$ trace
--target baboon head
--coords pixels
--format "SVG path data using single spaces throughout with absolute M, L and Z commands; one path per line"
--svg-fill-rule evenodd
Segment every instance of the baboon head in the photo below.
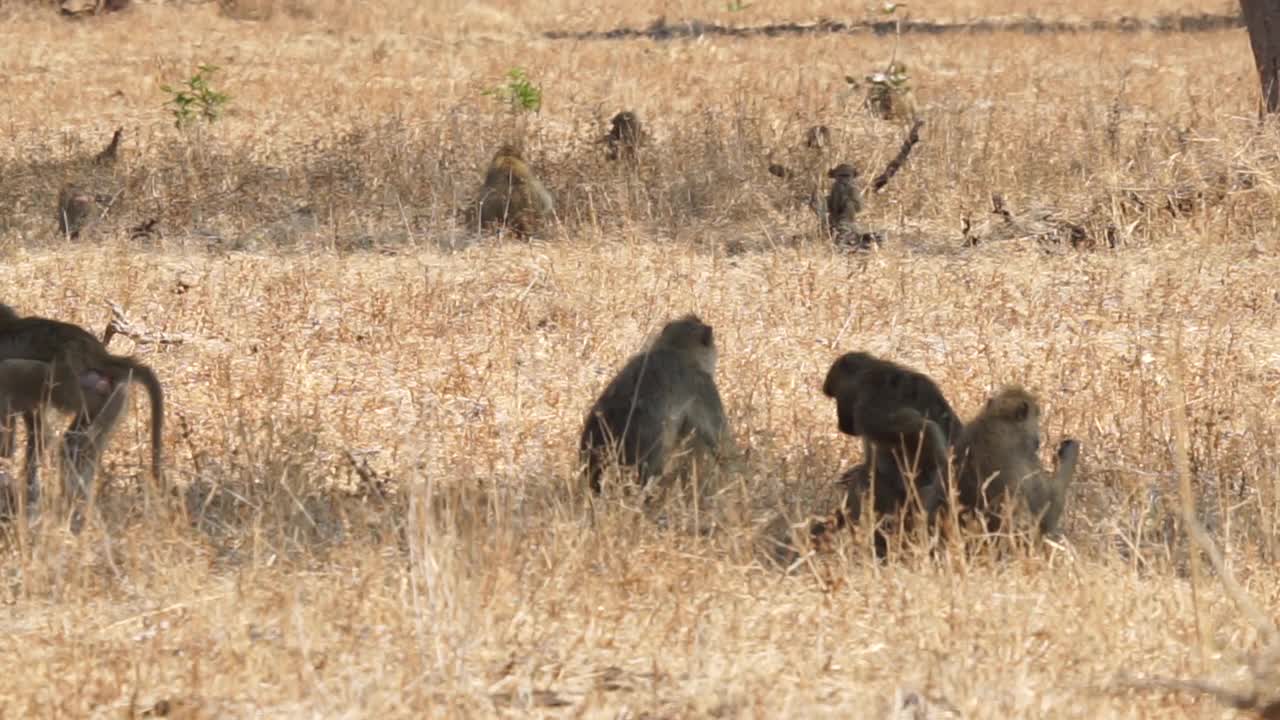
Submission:
M 614 139 L 633 144 L 638 142 L 640 133 L 640 122 L 637 115 L 631 111 L 622 111 L 615 115 L 611 121 L 612 126 L 611 135 Z
M 840 181 L 851 181 L 859 175 L 858 170 L 852 165 L 847 163 L 843 163 L 836 166 L 828 171 L 828 177 Z
M 696 314 L 691 313 L 666 324 L 653 344 L 654 349 L 665 349 L 677 351 L 684 355 L 707 374 L 714 375 L 715 366 L 717 359 L 717 351 L 714 341 L 712 327 L 702 322 Z
M 504 158 L 519 160 L 523 160 L 520 149 L 515 143 L 507 142 L 501 145 L 493 157 L 495 161 Z
M 980 418 L 1006 426 L 1009 430 L 1008 437 L 1015 438 L 1018 443 L 1024 445 L 1021 449 L 1033 455 L 1040 449 L 1040 434 L 1039 430 L 1041 411 L 1037 399 L 1025 389 L 1015 385 L 1004 387 L 987 401 Z
M 868 353 L 860 352 L 851 352 L 843 355 L 835 361 L 829 370 L 824 381 L 823 390 L 824 395 L 837 401 L 838 426 L 841 433 L 853 436 L 860 435 L 862 431 L 858 426 L 855 412 L 859 402 L 858 392 L 863 371 L 877 366 L 881 361 Z M 889 375 L 891 382 L 897 375 Z

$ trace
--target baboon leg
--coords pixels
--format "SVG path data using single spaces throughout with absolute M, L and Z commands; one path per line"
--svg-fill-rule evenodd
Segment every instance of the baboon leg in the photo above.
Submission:
M 0 407 L 0 450 L 0 457 L 11 458 L 14 456 L 16 449 L 15 434 L 16 434 L 14 414 L 10 412 L 7 407 Z
M 121 384 L 99 405 L 91 400 L 77 413 L 63 439 L 62 466 L 64 488 L 68 498 L 86 497 L 91 489 L 99 460 L 125 408 L 128 397 L 127 385 Z
M 33 506 L 39 499 L 40 489 L 38 477 L 40 454 L 45 445 L 45 423 L 42 413 L 36 411 L 23 413 L 25 429 L 27 434 L 26 451 L 24 466 L 27 488 L 26 502 L 28 507 Z

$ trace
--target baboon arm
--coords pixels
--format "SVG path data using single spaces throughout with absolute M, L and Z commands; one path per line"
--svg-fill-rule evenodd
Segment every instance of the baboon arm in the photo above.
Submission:
M 1057 452 L 1058 465 L 1055 474 L 1055 484 L 1059 491 L 1064 493 L 1073 479 L 1081 447 L 1078 441 L 1069 438 L 1061 443 Z
M 941 468 L 946 467 L 948 442 L 939 425 L 912 408 L 900 408 L 881 419 L 873 418 L 862 418 L 861 428 L 865 437 L 877 443 L 892 446 L 909 443 L 908 447 L 914 448 L 918 437 L 924 442 L 920 460 L 932 461 L 935 467 Z

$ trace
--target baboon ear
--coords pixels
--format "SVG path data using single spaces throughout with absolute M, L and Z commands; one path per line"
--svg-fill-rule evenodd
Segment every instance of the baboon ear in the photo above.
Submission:
M 704 325 L 702 331 L 701 337 L 700 339 L 702 344 L 707 347 L 711 347 L 713 344 L 713 327 Z

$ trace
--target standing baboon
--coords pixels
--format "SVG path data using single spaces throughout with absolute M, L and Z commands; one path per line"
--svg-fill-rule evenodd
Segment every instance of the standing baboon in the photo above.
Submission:
M 712 328 L 692 313 L 667 323 L 648 349 L 632 357 L 600 395 L 588 414 L 579 444 L 591 489 L 600 494 L 602 470 L 615 455 L 620 464 L 634 467 L 641 484 L 670 473 L 686 442 L 692 447 L 694 461 L 719 452 L 727 436 L 727 421 L 714 376 L 717 354 Z
M 959 439 L 963 426 L 938 387 L 927 375 L 863 352 L 852 352 L 839 357 L 829 369 L 823 385 L 823 394 L 836 400 L 839 430 L 844 434 L 863 438 L 864 462 L 846 472 L 841 480 L 848 485 L 846 510 L 850 521 L 856 522 L 860 515 L 862 494 L 872 492 L 872 505 L 877 516 L 892 513 L 905 505 L 914 493 L 930 519 L 947 499 L 947 450 Z M 883 556 L 886 540 L 877 532 L 877 553 Z
M 481 192 L 479 207 L 479 219 L 482 226 L 496 224 L 507 227 L 522 235 L 531 235 L 553 213 L 553 199 L 544 186 L 532 172 L 515 147 L 510 144 L 504 144 L 495 155 L 488 167 Z
M 64 185 L 58 196 L 58 222 L 61 233 L 71 239 L 76 239 L 83 228 L 90 219 L 95 209 L 95 195 L 73 184 Z
M 16 317 L 7 305 L 0 313 L 0 398 L 8 398 L 8 406 L 30 416 L 28 452 L 41 434 L 39 404 L 44 403 L 74 417 L 63 439 L 64 450 L 62 454 L 64 483 L 69 495 L 87 491 L 92 482 L 99 459 L 125 408 L 128 384 L 132 381 L 140 382 L 148 392 L 151 408 L 151 436 L 153 473 L 158 484 L 163 484 L 162 439 L 164 412 L 163 392 L 157 376 L 149 367 L 130 357 L 110 354 L 96 337 L 77 325 L 39 317 Z M 42 369 L 27 363 L 7 363 L 14 360 L 33 361 L 48 366 Z M 38 381 L 40 392 L 36 393 L 31 383 Z M 33 394 L 39 400 L 31 411 Z M 29 455 L 28 462 L 38 462 Z
M 1006 495 L 1017 499 L 1037 522 L 1041 534 L 1052 534 L 1057 531 L 1064 508 L 1066 491 L 1073 478 L 1081 444 L 1071 438 L 1062 442 L 1057 452 L 1058 466 L 1052 475 L 1043 469 L 1038 457 L 1040 442 L 1040 406 L 1035 397 L 1021 387 L 1011 386 L 1003 389 L 990 398 L 981 412 L 965 426 L 956 448 L 958 494 L 961 505 L 985 515 L 988 530 L 994 532 L 1001 526 L 999 513 Z
M 611 119 L 611 128 L 608 134 L 604 137 L 604 141 L 607 145 L 607 157 L 611 162 L 621 159 L 629 162 L 635 162 L 638 149 L 648 140 L 636 113 L 632 111 L 621 111 Z

